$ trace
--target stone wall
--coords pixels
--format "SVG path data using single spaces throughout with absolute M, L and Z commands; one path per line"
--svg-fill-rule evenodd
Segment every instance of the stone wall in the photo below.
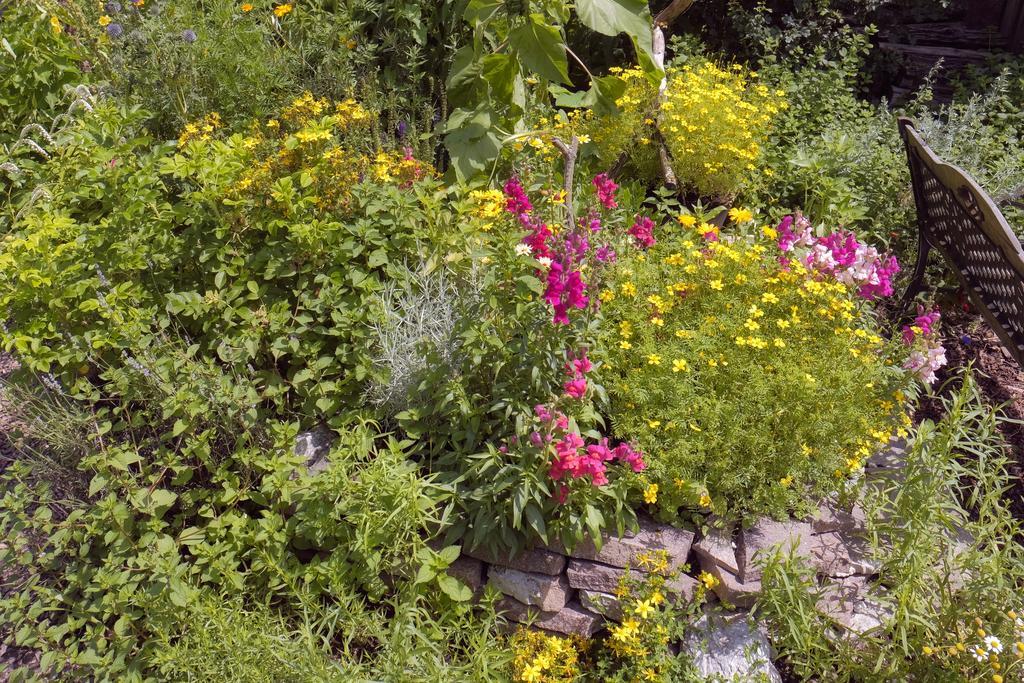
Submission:
M 606 536 L 599 551 L 592 542 L 583 542 L 570 552 L 558 547 L 532 549 L 513 556 L 497 556 L 479 549 L 464 549 L 462 556 L 450 567 L 449 572 L 478 592 L 488 583 L 503 594 L 499 607 L 511 621 L 530 622 L 536 627 L 558 633 L 591 636 L 602 628 L 606 619 L 621 619 L 621 610 L 614 593 L 628 566 L 636 574 L 637 557 L 644 552 L 666 551 L 670 569 L 680 569 L 687 563 L 695 535 L 694 531 L 659 524 L 649 519 L 641 519 L 638 531 L 619 538 Z M 685 599 L 692 599 L 697 583 L 694 578 L 682 573 L 670 586 Z

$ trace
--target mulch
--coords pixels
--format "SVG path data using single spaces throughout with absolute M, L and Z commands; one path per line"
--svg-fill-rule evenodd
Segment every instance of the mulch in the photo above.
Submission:
M 939 371 L 935 387 L 939 387 L 969 364 L 973 366 L 974 376 L 989 405 L 1000 410 L 1005 419 L 1000 424 L 1000 431 L 1010 451 L 1011 459 L 1009 470 L 1013 485 L 1007 495 L 1016 519 L 1024 520 L 1024 369 L 1017 364 L 982 318 L 968 307 L 961 298 L 942 305 L 943 315 L 941 329 L 948 362 L 946 367 Z M 916 423 L 926 418 L 941 419 L 940 403 L 936 398 L 923 397 L 914 417 Z

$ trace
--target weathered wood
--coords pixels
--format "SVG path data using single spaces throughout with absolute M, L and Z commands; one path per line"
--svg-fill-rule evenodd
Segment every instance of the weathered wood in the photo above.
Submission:
M 961 22 L 929 22 L 927 23 L 904 24 L 901 28 L 906 31 L 908 42 L 912 45 L 936 45 L 955 48 L 974 48 L 985 47 L 989 49 L 1003 49 L 1006 45 L 1006 41 L 997 26 L 986 26 L 976 27 L 968 26 Z
M 922 285 L 928 249 L 933 248 L 940 252 L 953 267 L 970 299 L 1017 362 L 1024 368 L 1024 252 L 1019 241 L 989 195 L 964 171 L 939 159 L 922 139 L 908 118 L 899 118 L 899 124 L 908 157 L 917 212 L 920 244 L 917 267 L 903 302 L 905 306 Z
M 1010 50 L 1019 52 L 1024 50 L 1024 0 L 1006 0 L 1004 7 L 1001 28 L 1001 32 L 1006 40 Z

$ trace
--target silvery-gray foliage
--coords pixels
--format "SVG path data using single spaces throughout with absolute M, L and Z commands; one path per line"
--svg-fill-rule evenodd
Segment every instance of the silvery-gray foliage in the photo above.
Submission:
M 442 269 L 430 270 L 423 264 L 413 270 L 406 267 L 402 276 L 391 280 L 378 296 L 376 303 L 383 310 L 383 321 L 374 325 L 376 355 L 373 362 L 387 373 L 387 381 L 373 383 L 368 390 L 368 399 L 376 405 L 388 407 L 396 413 L 406 408 L 409 396 L 430 362 L 439 362 L 450 367 L 458 348 L 455 330 L 459 317 L 461 294 L 451 274 Z

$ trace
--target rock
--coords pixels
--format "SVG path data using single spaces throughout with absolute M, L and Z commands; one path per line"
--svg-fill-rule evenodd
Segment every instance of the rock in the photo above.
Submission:
M 625 569 L 610 566 L 585 560 L 573 559 L 569 561 L 566 573 L 570 587 L 606 593 L 615 593 L 626 573 Z M 684 597 L 688 600 L 693 598 L 697 585 L 697 581 L 688 575 L 681 573 L 676 578 L 666 583 L 666 589 L 675 594 Z M 632 575 L 638 578 L 644 576 L 643 572 L 631 571 Z
M 695 535 L 693 531 L 656 523 L 649 519 L 641 519 L 639 532 L 631 537 L 606 537 L 600 550 L 588 539 L 581 542 L 569 555 L 575 558 L 592 560 L 617 567 L 635 566 L 637 556 L 651 552 L 666 551 L 668 555 L 668 565 L 670 570 L 679 570 L 684 566 Z
M 817 511 L 809 520 L 814 534 L 840 531 L 845 532 L 859 531 L 865 527 L 865 512 L 859 502 L 855 503 L 850 511 L 840 508 L 834 497 L 824 499 L 820 504 Z
M 313 429 L 299 434 L 295 438 L 294 454 L 304 458 L 308 474 L 314 475 L 326 469 L 330 464 L 327 456 L 335 440 L 335 433 L 324 425 L 319 425 Z
M 488 571 L 489 582 L 506 595 L 513 597 L 523 603 L 539 607 L 545 611 L 557 611 L 567 604 L 572 590 L 565 576 L 556 576 L 529 573 L 494 565 Z
M 752 607 L 761 590 L 761 585 L 759 581 L 753 581 L 749 583 L 741 582 L 736 575 L 716 563 L 712 559 L 701 557 L 700 562 L 702 570 L 707 572 L 717 579 L 718 583 L 712 590 L 722 601 L 740 607 Z
M 689 654 L 698 672 L 707 680 L 718 680 L 742 682 L 769 681 L 773 683 L 781 683 L 782 677 L 772 663 L 770 646 L 764 634 L 750 623 L 746 614 L 741 613 L 733 616 L 705 616 L 698 620 L 682 643 L 683 649 Z
M 528 623 L 538 628 L 568 635 L 575 634 L 590 637 L 602 628 L 604 620 L 601 616 L 584 610 L 579 602 L 574 601 L 557 611 L 543 611 L 520 602 L 507 596 L 497 603 L 497 609 L 505 613 L 506 617 L 515 622 Z
M 705 557 L 731 572 L 735 573 L 739 571 L 736 555 L 736 547 L 732 540 L 733 534 L 732 529 L 722 529 L 711 527 L 701 540 L 694 544 L 693 549 L 699 557 Z
M 447 569 L 447 573 L 465 583 L 474 593 L 478 593 L 483 586 L 484 563 L 479 560 L 471 557 L 463 556 L 459 556 Z
M 870 559 L 867 543 L 854 533 L 830 532 L 814 536 L 810 544 L 810 561 L 819 574 L 831 577 L 847 577 L 857 575 L 869 575 L 877 573 L 880 569 L 879 564 Z
M 761 552 L 779 547 L 783 553 L 788 553 L 791 547 L 795 545 L 797 554 L 803 557 L 811 556 L 809 544 L 812 536 L 811 524 L 795 521 L 781 522 L 768 518 L 762 518 L 752 526 L 742 530 L 737 550 L 738 568 L 737 577 L 741 583 L 760 581 L 761 571 L 756 562 Z
M 829 582 L 823 587 L 816 605 L 819 611 L 832 619 L 840 626 L 851 634 L 860 635 L 881 627 L 891 618 L 892 612 L 879 602 L 870 597 L 868 580 L 864 577 L 857 576 Z
M 564 571 L 567 559 L 564 555 L 546 549 L 540 548 L 523 551 L 513 556 L 507 554 L 489 550 L 482 546 L 474 549 L 463 548 L 464 555 L 478 559 L 493 565 L 498 565 L 526 572 L 554 575 L 560 574 Z
M 621 621 L 623 616 L 621 603 L 615 595 L 603 592 L 581 589 L 578 593 L 579 601 L 583 608 L 589 611 L 615 621 Z
M 868 458 L 865 464 L 865 470 L 869 473 L 875 470 L 898 470 L 905 467 L 907 452 L 907 444 L 904 439 L 894 438 L 889 444 L 881 448 Z

